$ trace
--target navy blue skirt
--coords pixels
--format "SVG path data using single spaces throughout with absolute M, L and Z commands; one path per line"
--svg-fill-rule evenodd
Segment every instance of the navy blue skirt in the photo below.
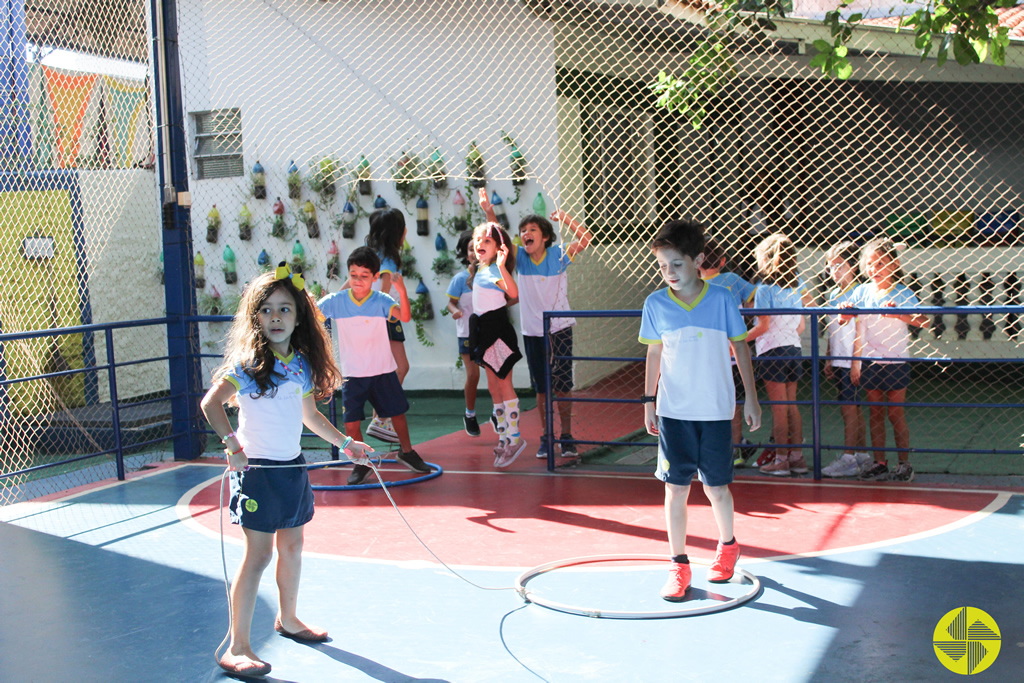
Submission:
M 229 515 L 231 523 L 240 525 L 245 528 L 272 534 L 279 529 L 298 527 L 308 523 L 314 515 L 314 500 L 306 467 L 287 467 L 283 466 L 306 464 L 302 454 L 289 462 L 255 458 L 249 459 L 250 468 L 244 472 L 230 472 L 230 492 Z

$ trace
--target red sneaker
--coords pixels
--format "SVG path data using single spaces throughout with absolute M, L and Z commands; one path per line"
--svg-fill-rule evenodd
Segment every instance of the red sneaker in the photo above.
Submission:
M 726 546 L 719 542 L 715 559 L 708 571 L 708 581 L 712 583 L 724 583 L 729 581 L 733 576 L 736 563 L 740 554 L 740 547 L 738 542 Z
M 684 600 L 686 592 L 689 590 L 691 581 L 691 569 L 689 564 L 679 563 L 672 563 L 669 579 L 661 590 L 660 595 L 664 600 L 672 602 L 679 602 Z
M 756 461 L 756 467 L 760 468 L 771 463 L 775 460 L 775 450 L 766 447 Z

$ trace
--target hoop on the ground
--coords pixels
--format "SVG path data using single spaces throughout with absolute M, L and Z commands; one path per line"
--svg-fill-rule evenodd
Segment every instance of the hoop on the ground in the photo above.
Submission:
M 443 468 L 434 463 L 423 461 L 428 466 L 434 471 L 416 477 L 386 482 L 388 488 L 413 484 L 422 482 L 439 477 L 443 474 Z M 379 480 L 375 482 L 353 485 L 316 485 L 311 483 L 312 491 L 332 491 L 365 490 L 383 488 Z M 308 466 L 308 470 L 323 469 L 329 467 L 356 464 L 352 461 L 342 461 L 338 460 L 315 464 Z M 395 459 L 381 459 L 380 464 L 388 463 L 395 464 L 399 462 Z
M 740 577 L 751 583 L 750 590 L 741 596 L 710 605 L 663 611 L 639 611 L 635 612 L 604 610 L 568 605 L 544 598 L 526 589 L 527 582 L 540 575 L 554 570 L 584 564 L 606 562 L 641 561 L 666 562 L 663 555 L 599 555 L 563 559 L 540 565 L 526 571 L 517 578 L 515 586 L 516 591 L 524 601 L 565 613 L 596 618 L 623 619 L 657 619 L 696 616 L 724 611 L 737 607 L 757 597 L 762 589 L 759 579 L 754 575 L 740 567 L 736 567 L 734 579 L 729 583 L 735 583 L 736 577 Z M 690 558 L 691 564 L 710 566 L 710 561 Z

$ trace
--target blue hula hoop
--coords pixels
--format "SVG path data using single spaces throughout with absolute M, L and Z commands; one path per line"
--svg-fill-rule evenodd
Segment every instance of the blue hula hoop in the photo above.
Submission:
M 418 483 L 439 477 L 443 474 L 443 469 L 435 463 L 425 462 L 433 471 L 419 476 L 392 482 L 386 482 L 386 487 L 391 488 Z M 338 491 L 365 490 L 383 488 L 381 482 L 377 481 L 373 483 L 366 483 L 355 485 L 311 485 L 312 491 Z M 309 465 L 307 470 L 321 469 L 332 466 L 355 464 L 351 461 L 343 461 L 339 460 Z M 398 464 L 396 459 L 382 459 L 380 463 L 389 463 Z

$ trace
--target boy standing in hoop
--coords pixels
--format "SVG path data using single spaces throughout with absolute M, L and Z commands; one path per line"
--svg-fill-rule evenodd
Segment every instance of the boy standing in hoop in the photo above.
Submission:
M 710 503 L 720 533 L 716 556 L 708 572 L 709 582 L 726 583 L 732 576 L 741 550 L 733 535 L 733 499 L 728 485 L 733 481 L 731 420 L 736 406 L 730 356 L 730 344 L 745 390 L 744 417 L 752 431 L 760 427 L 761 411 L 756 395 L 746 327 L 732 296 L 726 289 L 707 284 L 700 277 L 704 246 L 703 226 L 689 221 L 670 221 L 657 233 L 651 244 L 662 277 L 669 287 L 652 293 L 644 302 L 639 340 L 648 346 L 643 401 L 645 430 L 659 438 L 657 477 L 666 483 L 665 513 L 672 563 L 670 577 L 660 594 L 666 601 L 681 602 L 690 586 L 691 573 L 686 553 L 687 501 L 693 476 L 698 474 Z

